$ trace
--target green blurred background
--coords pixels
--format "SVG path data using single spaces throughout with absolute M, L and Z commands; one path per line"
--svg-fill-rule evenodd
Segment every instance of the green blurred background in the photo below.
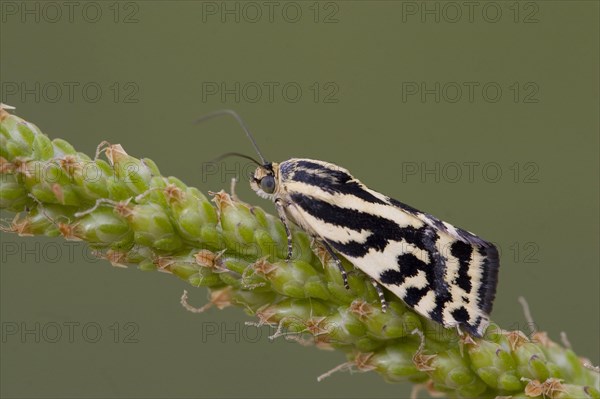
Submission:
M 219 108 L 234 108 L 246 119 L 267 157 L 277 162 L 294 156 L 321 159 L 345 166 L 367 185 L 498 243 L 502 253 L 500 281 L 492 318 L 506 328 L 528 328 L 517 299 L 522 294 L 528 300 L 538 327 L 557 340 L 565 330 L 577 353 L 599 364 L 599 242 L 598 213 L 599 6 L 597 1 L 478 2 L 439 2 L 347 1 L 241 2 L 157 1 L 72 3 L 1 1 L 1 101 L 17 107 L 17 114 L 37 124 L 47 135 L 66 139 L 78 149 L 91 155 L 102 140 L 119 143 L 133 156 L 152 158 L 166 175 L 174 175 L 204 191 L 228 188 L 230 178 L 245 171 L 244 164 L 230 158 L 217 173 L 209 173 L 201 164 L 229 150 L 255 154 L 240 128 L 229 118 L 193 125 L 194 118 Z M 55 239 L 23 238 L 1 233 L 1 395 L 6 398 L 57 397 L 99 398 L 282 397 L 406 398 L 410 395 L 410 384 L 386 384 L 376 373 L 338 373 L 318 384 L 315 377 L 346 360 L 340 353 L 320 351 L 284 341 L 268 342 L 269 330 L 243 326 L 250 318 L 236 307 L 193 316 L 179 305 L 179 296 L 189 285 L 169 275 L 116 268 L 93 258 L 83 245 Z M 255 197 L 242 180 L 238 195 L 273 212 L 272 205 Z M 191 290 L 193 304 L 206 303 L 205 289 Z

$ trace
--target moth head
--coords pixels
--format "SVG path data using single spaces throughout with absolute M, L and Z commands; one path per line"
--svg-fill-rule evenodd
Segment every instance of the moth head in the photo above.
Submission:
M 278 164 L 266 163 L 258 167 L 257 167 L 250 181 L 251 188 L 260 196 L 267 199 L 272 199 L 278 190 L 279 167 Z

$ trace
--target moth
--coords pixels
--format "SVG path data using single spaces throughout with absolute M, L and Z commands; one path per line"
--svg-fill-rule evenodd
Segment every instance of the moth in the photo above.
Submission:
M 264 158 L 245 123 L 238 114 L 231 110 L 220 110 L 202 117 L 199 121 L 221 115 L 230 115 L 236 118 L 252 143 L 260 158 L 261 162 L 239 153 L 227 153 L 251 159 L 258 165 L 250 181 L 251 188 L 261 197 L 273 201 L 287 234 L 289 260 L 292 254 L 292 238 L 289 222 L 293 223 L 317 240 L 325 247 L 339 267 L 347 287 L 347 277 L 338 255 L 343 256 L 356 267 L 371 277 L 376 287 L 383 286 L 416 312 L 447 327 L 462 327 L 473 336 L 481 337 L 488 325 L 498 281 L 499 255 L 495 246 L 472 233 L 454 226 L 369 188 L 351 175 L 348 170 L 330 163 L 311 159 L 295 158 L 278 163 L 270 162 Z M 384 293 L 379 288 L 380 298 L 385 311 Z

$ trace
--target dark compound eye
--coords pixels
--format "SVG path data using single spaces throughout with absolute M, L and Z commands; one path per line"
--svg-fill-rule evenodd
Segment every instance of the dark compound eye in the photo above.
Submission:
M 260 182 L 260 188 L 266 193 L 271 194 L 274 192 L 275 188 L 275 180 L 273 176 L 272 175 L 268 175 L 264 177 L 263 177 Z

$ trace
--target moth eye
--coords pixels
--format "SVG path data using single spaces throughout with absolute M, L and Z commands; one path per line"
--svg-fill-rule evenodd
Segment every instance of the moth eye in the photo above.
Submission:
M 260 184 L 260 188 L 266 193 L 270 194 L 274 192 L 275 186 L 275 180 L 273 176 L 269 175 L 268 175 L 261 179 Z

